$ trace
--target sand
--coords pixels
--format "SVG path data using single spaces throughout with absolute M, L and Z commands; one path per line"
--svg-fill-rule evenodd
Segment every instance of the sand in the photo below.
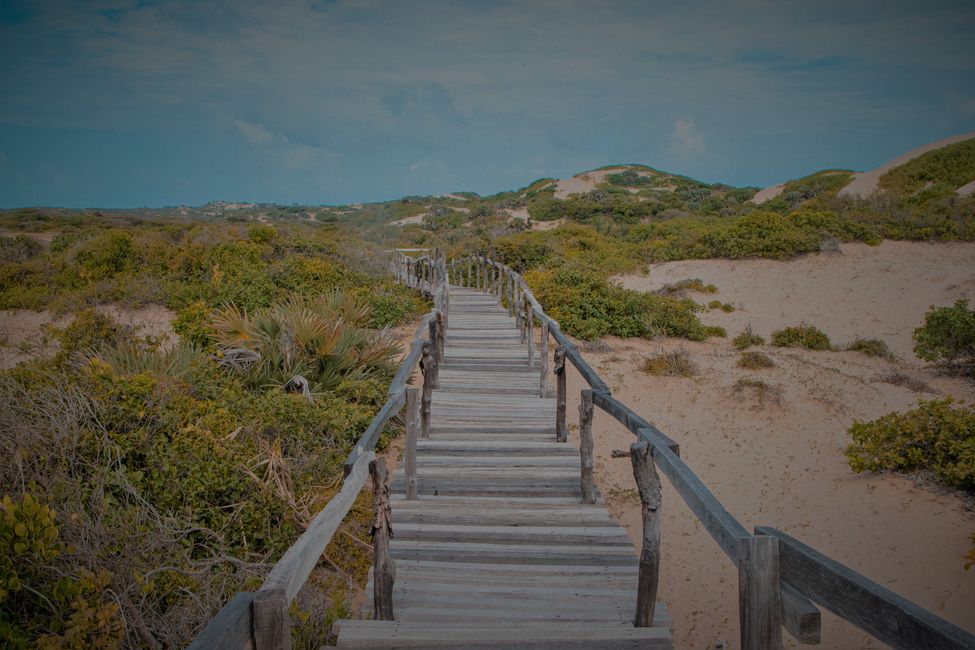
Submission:
M 72 315 L 56 316 L 47 311 L 17 310 L 0 310 L 0 368 L 10 368 L 23 361 L 51 355 L 57 350 L 57 344 L 45 331 L 45 326 L 63 327 L 72 321 Z M 112 304 L 95 307 L 100 312 L 106 314 L 121 325 L 132 327 L 139 337 L 148 336 L 160 341 L 164 349 L 175 344 L 178 339 L 170 324 L 177 314 L 163 306 L 152 304 L 133 309 Z
M 557 182 L 554 197 L 558 199 L 567 199 L 570 195 L 585 193 L 591 191 L 609 175 L 615 173 L 624 168 L 620 167 L 586 172 L 577 175 L 567 179 L 561 179 Z
M 768 338 L 772 331 L 803 322 L 814 325 L 827 333 L 835 344 L 844 345 L 858 336 L 883 339 L 896 354 L 909 361 L 914 361 L 912 331 L 923 323 L 924 315 L 930 306 L 947 306 L 964 297 L 975 303 L 975 243 L 926 243 L 885 241 L 880 245 L 842 244 L 839 253 L 818 253 L 787 262 L 754 259 L 740 260 L 692 260 L 652 265 L 648 276 L 622 276 L 618 279 L 624 287 L 650 292 L 683 279 L 697 278 L 717 286 L 717 294 L 688 294 L 698 302 L 706 303 L 714 299 L 732 304 L 736 309 L 732 314 L 713 309 L 701 315 L 704 323 L 724 326 L 733 337 L 750 323 L 755 333 Z
M 749 200 L 753 203 L 759 205 L 777 197 L 785 190 L 785 184 L 783 183 L 764 188 L 757 193 Z
M 677 279 L 696 276 L 719 285 L 718 299 L 742 305 L 739 313 L 705 313 L 705 320 L 736 326 L 750 321 L 759 333 L 806 318 L 842 341 L 856 334 L 884 336 L 907 360 L 894 363 L 853 352 L 820 352 L 760 346 L 777 363 L 774 369 L 751 371 L 737 368 L 738 353 L 726 338 L 697 343 L 670 339 L 655 341 L 607 339 L 599 346 L 580 345 L 617 397 L 680 443 L 682 457 L 732 514 L 749 530 L 758 524 L 775 526 L 960 626 L 975 631 L 975 572 L 962 570 L 969 535 L 975 531 L 975 517 L 961 496 L 899 475 L 853 474 L 842 453 L 850 441 L 846 430 L 857 419 L 871 419 L 945 394 L 975 402 L 975 383 L 938 375 L 905 352 L 905 335 L 920 323 L 926 305 L 972 295 L 975 278 L 975 244 L 888 243 L 875 247 L 843 245 L 843 255 L 813 255 L 789 262 L 715 260 L 661 264 L 651 268 L 650 278 L 624 278 L 625 284 L 649 289 Z M 737 573 L 665 478 L 661 595 L 674 615 L 675 648 L 713 648 L 720 639 L 737 649 Z M 598 409 L 594 423 L 598 483 L 614 515 L 625 524 L 636 546 L 640 541 L 640 518 L 629 460 L 611 458 L 612 449 L 626 449 L 635 437 Z M 698 371 L 693 378 L 651 377 L 636 369 L 644 356 L 678 348 L 688 351 Z M 822 648 L 879 648 L 883 645 L 825 611 Z M 569 422 L 577 422 L 578 393 L 584 385 L 574 369 L 569 371 Z M 882 381 L 893 372 L 902 372 L 928 385 L 916 390 Z M 765 381 L 769 390 L 735 389 L 742 377 Z M 576 425 L 569 443 L 578 445 Z M 785 647 L 798 647 L 787 635 Z
M 870 171 L 857 174 L 850 183 L 839 191 L 838 196 L 855 196 L 866 197 L 873 193 L 877 190 L 880 177 L 892 168 L 902 165 L 919 156 L 930 151 L 970 139 L 975 138 L 975 132 L 954 136 L 926 144 L 911 150 Z

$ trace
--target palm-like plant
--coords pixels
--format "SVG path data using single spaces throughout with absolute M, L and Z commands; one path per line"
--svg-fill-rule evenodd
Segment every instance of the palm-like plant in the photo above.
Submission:
M 231 305 L 217 311 L 212 319 L 224 365 L 239 373 L 254 387 L 280 387 L 305 394 L 311 399 L 314 394 L 332 389 L 345 379 L 369 378 L 386 371 L 390 361 L 402 350 L 387 328 L 378 332 L 365 328 L 370 315 L 369 306 L 338 289 L 309 300 L 292 298 L 281 304 L 249 314 Z

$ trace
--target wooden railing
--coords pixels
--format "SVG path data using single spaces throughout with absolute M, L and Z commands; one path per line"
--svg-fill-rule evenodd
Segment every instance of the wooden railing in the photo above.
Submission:
M 289 606 L 306 581 L 369 477 L 373 478 L 376 509 L 388 514 L 388 486 L 385 465 L 381 459 L 376 460 L 374 449 L 388 422 L 402 410 L 403 406 L 415 401 L 414 390 L 406 387 L 418 364 L 423 373 L 425 409 L 429 423 L 429 401 L 443 349 L 443 340 L 449 305 L 449 289 L 444 260 L 437 250 L 433 256 L 411 258 L 396 250 L 391 268 L 400 281 L 425 293 L 433 299 L 434 309 L 422 318 L 410 347 L 388 389 L 388 398 L 348 456 L 344 466 L 344 477 L 341 489 L 317 515 L 303 533 L 272 568 L 257 592 L 239 592 L 220 610 L 188 647 L 194 650 L 285 649 L 291 648 L 291 626 Z M 380 552 L 388 538 L 386 525 L 375 531 L 377 599 L 381 589 L 387 598 L 375 610 L 391 614 L 392 562 L 387 553 Z M 414 409 L 408 409 L 407 428 L 413 427 Z M 388 524 L 388 517 L 377 514 L 376 524 Z
M 759 526 L 753 535 L 728 511 L 680 457 L 680 446 L 618 399 L 539 303 L 520 274 L 489 256 L 474 255 L 448 261 L 446 271 L 451 284 L 479 289 L 496 297 L 515 319 L 523 340 L 529 345 L 528 364 L 535 367 L 533 333 L 536 322 L 540 325 L 540 395 L 547 395 L 549 336 L 555 341 L 554 370 L 556 382 L 556 440 L 567 441 L 565 360 L 571 363 L 589 386 L 580 395 L 581 488 L 583 501 L 592 502 L 592 415 L 595 406 L 611 416 L 637 437 L 629 452 L 641 501 L 644 528 L 635 626 L 652 625 L 660 562 L 660 488 L 656 468 L 662 472 L 721 549 L 738 568 L 740 636 L 742 650 L 776 649 L 782 647 L 782 627 L 801 644 L 819 644 L 821 636 L 821 616 L 815 602 L 893 647 L 909 649 L 928 648 L 975 648 L 975 636 L 940 618 L 774 528 Z

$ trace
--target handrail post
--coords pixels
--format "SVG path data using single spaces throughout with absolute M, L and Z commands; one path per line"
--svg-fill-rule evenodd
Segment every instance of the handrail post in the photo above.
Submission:
M 564 346 L 560 345 L 556 349 L 554 357 L 554 372 L 556 376 L 557 393 L 556 416 L 556 440 L 559 442 L 567 442 L 568 433 L 566 423 L 566 387 L 565 364 L 566 354 Z
M 433 360 L 431 368 L 432 385 L 432 389 L 439 389 L 439 380 L 438 373 L 440 357 L 439 326 L 436 318 L 440 315 L 437 311 L 435 317 L 429 321 L 428 326 L 431 354 Z
M 740 646 L 742 650 L 779 650 L 783 648 L 778 538 L 758 535 L 739 538 L 736 546 L 739 583 Z
M 418 388 L 409 387 L 405 389 L 406 401 L 406 440 L 404 452 L 404 467 L 406 491 L 406 500 L 417 500 L 416 457 L 418 430 Z
M 528 346 L 528 363 L 529 367 L 534 367 L 534 339 L 533 335 L 534 315 L 533 308 L 526 294 L 525 298 L 526 330 L 526 335 Z
M 384 458 L 378 458 L 370 462 L 369 468 L 373 484 L 373 500 L 374 520 L 371 531 L 374 543 L 374 616 L 376 620 L 393 620 L 393 589 L 396 571 L 395 563 L 389 553 L 389 542 L 392 532 L 389 479 Z
M 422 437 L 429 437 L 430 433 L 431 407 L 431 402 L 436 361 L 431 353 L 429 341 L 424 341 L 422 345 L 422 355 L 420 363 L 421 372 L 423 373 L 423 380 L 421 402 L 421 421 L 422 425 L 421 432 Z
M 467 271 L 466 278 L 465 287 L 470 288 L 473 286 L 473 259 L 470 255 L 467 258 Z
M 288 598 L 285 589 L 274 589 L 272 590 L 258 590 L 255 594 L 251 605 L 252 611 L 252 629 L 253 647 L 257 650 L 291 650 L 291 623 Z
M 446 293 L 443 297 L 441 311 L 438 312 L 435 319 L 437 332 L 438 353 L 437 358 L 437 371 L 436 375 L 437 381 L 435 388 L 439 388 L 439 374 L 440 366 L 444 360 L 445 350 L 446 319 L 447 307 L 446 302 L 447 298 Z
M 539 398 L 545 398 L 547 394 L 548 371 L 549 367 L 548 356 L 549 341 L 548 343 L 549 333 L 549 324 L 547 318 L 543 318 L 541 329 L 540 369 L 539 392 Z
M 655 610 L 659 580 L 661 532 L 661 483 L 655 467 L 650 443 L 644 440 L 630 445 L 630 454 L 633 473 L 640 495 L 643 529 L 643 538 L 640 558 L 636 610 L 634 627 L 650 627 L 654 626 Z
M 591 505 L 596 502 L 593 478 L 593 443 L 592 430 L 593 406 L 592 391 L 584 388 L 581 392 L 579 408 L 581 475 L 580 483 L 581 487 L 582 503 Z

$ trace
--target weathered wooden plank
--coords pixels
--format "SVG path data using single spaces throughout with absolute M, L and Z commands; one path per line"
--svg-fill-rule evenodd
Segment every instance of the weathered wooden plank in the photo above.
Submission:
M 778 540 L 781 577 L 799 591 L 835 614 L 859 627 L 891 647 L 922 650 L 975 648 L 975 636 L 808 546 L 783 532 L 771 527 L 756 527 L 756 534 L 770 536 Z
M 349 475 L 345 479 L 341 489 L 315 517 L 307 528 L 298 539 L 284 554 L 267 575 L 261 589 L 269 591 L 283 588 L 290 602 L 297 594 L 321 556 L 335 532 L 347 514 L 363 486 L 368 475 L 368 465 L 374 458 L 374 453 L 370 451 L 360 456 Z
M 399 412 L 405 404 L 405 392 L 401 390 L 390 397 L 371 422 L 369 426 L 357 442 L 344 463 L 344 471 L 347 476 L 360 457 L 366 453 L 373 450 L 389 420 Z
M 679 445 L 630 409 L 629 407 L 615 399 L 610 394 L 594 391 L 593 398 L 594 404 L 616 419 L 635 435 L 640 436 L 641 429 L 649 432 L 648 436 L 654 440 L 662 441 L 679 457 Z
M 254 592 L 238 592 L 209 622 L 203 630 L 188 646 L 186 650 L 249 650 L 254 648 L 252 632 L 253 621 L 252 616 L 252 604 L 254 597 Z
M 412 500 L 417 498 L 417 478 L 416 474 L 417 464 L 417 444 L 419 424 L 418 419 L 419 397 L 417 388 L 407 388 L 406 393 L 406 439 L 404 451 L 404 469 L 406 476 L 406 498 Z

